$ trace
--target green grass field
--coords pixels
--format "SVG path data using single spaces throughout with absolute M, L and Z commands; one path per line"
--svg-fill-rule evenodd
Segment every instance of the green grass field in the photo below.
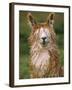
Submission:
M 28 41 L 28 37 L 29 37 L 31 31 L 27 21 L 27 17 L 26 17 L 28 12 L 20 11 L 19 14 L 20 15 L 19 18 L 19 33 L 20 31 L 19 38 L 19 47 L 20 45 L 19 50 L 20 50 L 19 55 L 20 53 L 19 58 L 19 78 L 21 79 L 25 79 L 30 78 L 29 69 L 29 53 L 30 49 Z M 55 22 L 54 26 L 57 37 L 57 42 L 60 53 L 60 60 L 62 67 L 64 64 L 64 14 L 62 13 L 56 13 L 55 18 Z M 40 22 L 46 21 L 47 18 L 46 18 L 48 15 L 48 13 L 38 12 L 31 12 L 37 21 Z

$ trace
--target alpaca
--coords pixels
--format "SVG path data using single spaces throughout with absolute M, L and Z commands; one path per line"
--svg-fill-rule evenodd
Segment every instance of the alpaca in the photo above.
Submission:
M 64 72 L 60 64 L 59 57 L 59 52 L 56 41 L 56 35 L 54 31 L 53 24 L 54 26 L 54 18 L 55 14 L 54 13 L 50 13 L 48 17 L 46 22 L 42 23 L 37 23 L 35 19 L 34 18 L 31 13 L 28 13 L 27 17 L 28 19 L 28 21 L 32 30 L 31 31 L 30 38 L 29 36 L 30 49 L 31 47 L 30 52 L 30 64 L 29 62 L 30 66 L 30 77 L 33 78 L 39 78 L 54 77 L 61 77 L 65 74 L 62 73 Z

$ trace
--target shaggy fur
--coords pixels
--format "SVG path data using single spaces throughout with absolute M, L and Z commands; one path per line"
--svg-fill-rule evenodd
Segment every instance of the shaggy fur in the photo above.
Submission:
M 30 55 L 30 68 L 31 78 L 36 78 L 51 77 L 58 77 L 63 76 L 63 70 L 60 65 L 59 56 L 59 52 L 56 42 L 56 35 L 53 28 L 54 20 L 54 15 L 53 13 L 49 14 L 47 21 L 48 22 L 37 24 L 37 23 L 34 19 L 32 15 L 31 14 L 30 12 L 27 17 L 28 17 L 28 20 L 32 30 L 31 34 L 29 38 L 30 48 L 31 46 Z M 39 38 L 40 32 L 40 31 L 41 29 L 45 29 L 49 31 L 47 31 L 48 33 L 48 41 L 49 41 L 44 47 L 41 42 L 40 44 Z

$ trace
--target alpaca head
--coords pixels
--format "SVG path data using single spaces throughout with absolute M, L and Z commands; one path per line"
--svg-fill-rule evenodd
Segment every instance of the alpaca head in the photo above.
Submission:
M 41 23 L 37 23 L 35 19 L 34 18 L 31 13 L 28 13 L 28 17 L 27 15 L 28 19 L 28 21 L 32 30 L 31 32 L 30 41 L 32 43 L 36 42 L 40 44 L 42 47 L 46 47 L 52 40 L 51 41 L 52 37 L 53 28 L 54 20 L 54 13 L 50 13 L 46 21 L 46 22 Z

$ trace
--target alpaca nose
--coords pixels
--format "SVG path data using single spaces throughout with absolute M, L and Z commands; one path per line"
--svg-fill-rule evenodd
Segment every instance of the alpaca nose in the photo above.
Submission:
M 46 37 L 42 37 L 43 41 L 45 41 Z

